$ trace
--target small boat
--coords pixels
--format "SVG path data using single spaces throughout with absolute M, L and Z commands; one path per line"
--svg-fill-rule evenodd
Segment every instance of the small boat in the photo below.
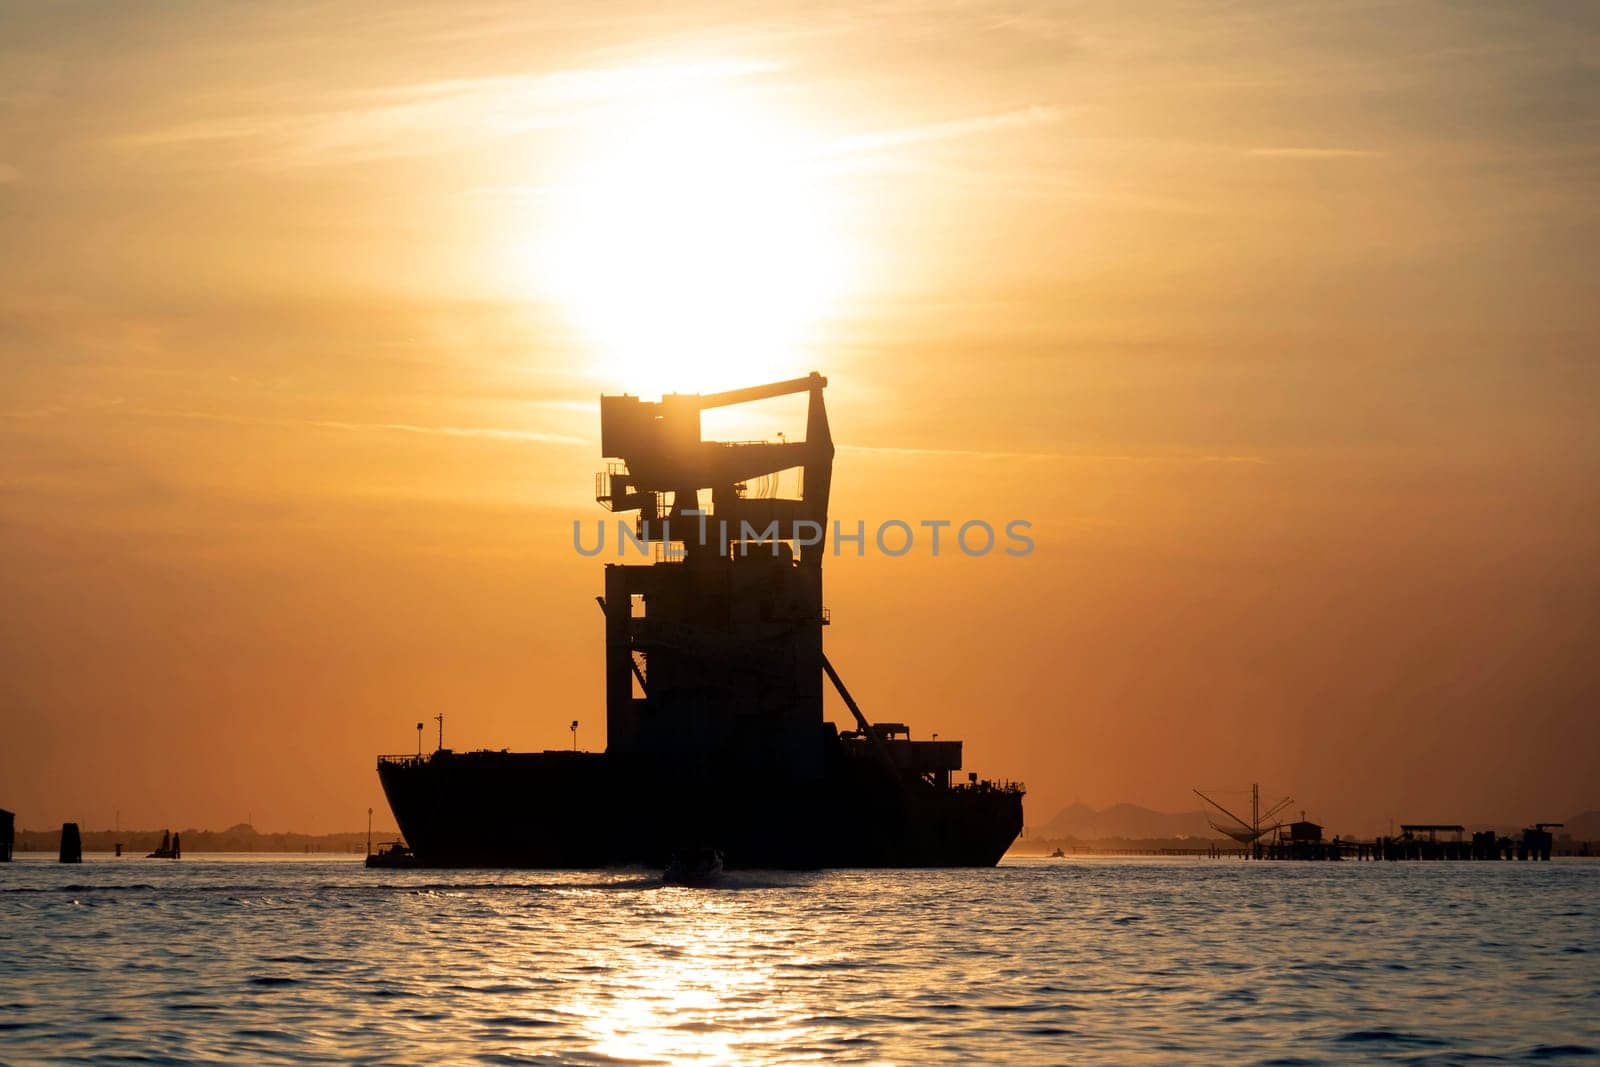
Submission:
M 701 885 L 716 881 L 723 873 L 724 858 L 721 851 L 713 848 L 694 848 L 675 851 L 663 874 L 663 884 L 688 886 Z
M 1064 851 L 1059 847 L 1056 847 L 1049 855 L 1050 858 L 1064 858 Z
M 393 841 L 379 848 L 377 852 L 371 853 L 366 857 L 365 866 L 369 868 L 400 869 L 419 867 L 418 859 L 407 846 L 398 841 Z
M 181 859 L 181 835 L 172 833 L 164 830 L 162 842 L 158 848 L 148 854 L 146 858 Z M 120 846 L 117 847 L 120 855 Z

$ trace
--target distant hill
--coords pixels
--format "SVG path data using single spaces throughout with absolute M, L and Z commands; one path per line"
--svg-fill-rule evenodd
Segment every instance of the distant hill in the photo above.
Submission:
M 367 838 L 366 831 L 314 835 L 298 833 L 260 833 L 247 824 L 239 824 L 222 831 L 185 828 L 180 831 L 182 848 L 185 853 L 236 852 L 323 852 L 346 853 L 364 852 Z M 82 845 L 85 852 L 110 852 L 119 840 L 123 845 L 125 855 L 144 855 L 160 844 L 163 834 L 161 830 L 83 830 Z M 16 850 L 20 852 L 56 852 L 59 848 L 60 832 L 59 828 L 48 830 L 19 830 L 16 836 Z M 396 838 L 396 832 L 374 830 L 374 844 Z
M 1568 835 L 1576 841 L 1600 841 L 1600 810 L 1588 810 L 1565 819 L 1565 826 L 1561 829 L 1554 831 L 1557 835 Z
M 1192 838 L 1213 839 L 1223 837 L 1210 826 L 1205 811 L 1166 813 L 1122 802 L 1098 810 L 1078 802 L 1063 809 L 1045 824 L 1027 827 L 1029 838 L 1096 840 L 1111 839 L 1149 839 Z

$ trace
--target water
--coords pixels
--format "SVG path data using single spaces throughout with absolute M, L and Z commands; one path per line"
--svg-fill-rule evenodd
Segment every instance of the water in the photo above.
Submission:
M 0 866 L 0 1063 L 294 1061 L 545 1063 L 1170 1063 L 1561 1061 L 1600 1056 L 1600 862 L 1307 864 L 1198 860 L 1011 861 L 997 870 L 731 874 L 719 888 L 663 888 L 650 872 L 368 872 L 355 860 L 243 858 L 89 862 L 77 868 L 39 861 Z

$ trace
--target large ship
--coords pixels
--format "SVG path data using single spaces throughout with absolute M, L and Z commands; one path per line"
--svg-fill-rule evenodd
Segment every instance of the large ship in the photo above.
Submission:
M 823 398 L 826 379 L 815 373 L 803 378 L 715 394 L 668 394 L 655 403 L 630 395 L 601 397 L 601 448 L 609 466 L 596 477 L 596 501 L 611 511 L 634 514 L 632 538 L 652 562 L 606 565 L 604 593 L 606 751 L 454 752 L 378 757 L 378 774 L 400 829 L 420 865 L 567 868 L 633 864 L 662 866 L 680 849 L 716 849 L 730 868 L 994 866 L 1022 829 L 1022 786 L 961 775 L 962 742 L 913 739 L 905 724 L 869 721 L 824 653 L 822 583 L 834 449 Z M 805 440 L 721 442 L 701 439 L 702 411 L 800 393 L 808 394 Z M 824 688 L 833 685 L 854 721 L 843 731 L 824 717 Z M 779 474 L 798 471 L 797 496 L 778 496 Z

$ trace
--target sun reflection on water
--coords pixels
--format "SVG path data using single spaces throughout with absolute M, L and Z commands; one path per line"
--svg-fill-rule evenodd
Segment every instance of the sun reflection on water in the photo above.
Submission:
M 1600 1028 L 1578 1008 L 1592 990 L 1596 863 L 1277 865 L 1198 860 L 1137 862 L 1026 861 L 994 871 L 732 872 L 724 887 L 664 889 L 656 872 L 374 872 L 348 861 L 216 863 L 20 863 L 0 874 L 0 927 L 9 939 L 0 960 L 4 1059 L 18 1062 L 475 1063 L 1005 1063 L 1254 1062 L 1289 1052 L 1310 1061 L 1517 1059 L 1560 1040 L 1587 1055 L 1600 1046 Z
M 614 976 L 604 1002 L 589 997 L 571 1002 L 565 1009 L 586 1018 L 585 1030 L 595 1053 L 621 1060 L 678 1063 L 726 1064 L 788 1058 L 781 1053 L 804 1040 L 803 1005 L 780 991 L 770 961 L 773 952 L 793 950 L 790 944 L 779 945 L 729 914 L 730 906 L 716 894 L 668 888 L 661 891 L 668 899 L 673 921 L 655 926 L 652 952 L 637 954 Z

